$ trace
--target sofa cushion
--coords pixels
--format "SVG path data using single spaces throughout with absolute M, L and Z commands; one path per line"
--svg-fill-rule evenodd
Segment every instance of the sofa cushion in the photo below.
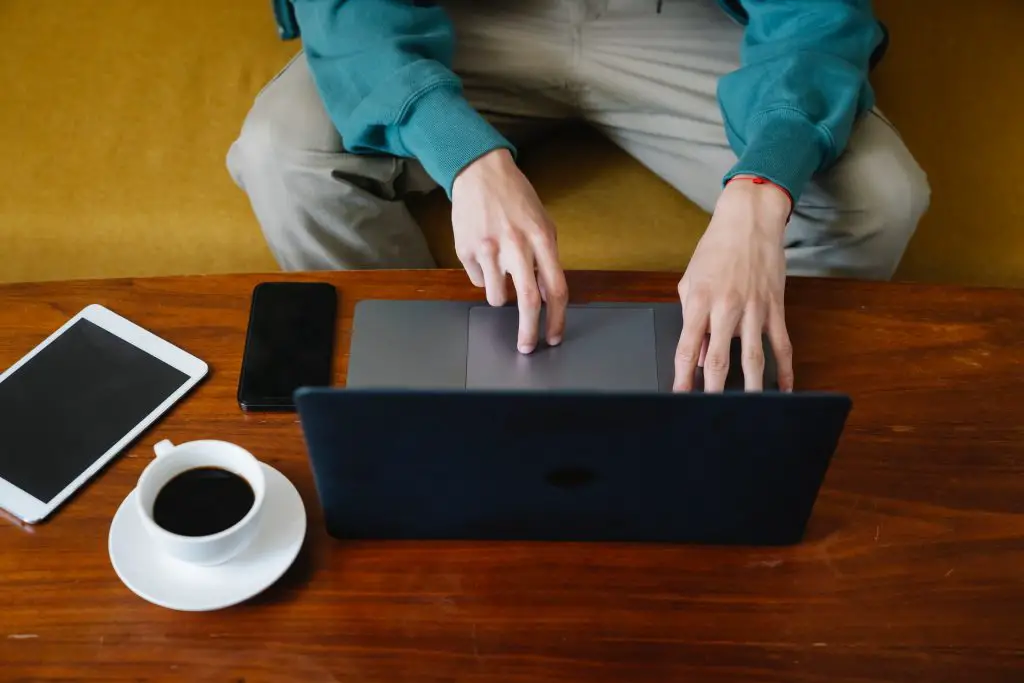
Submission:
M 0 4 L 0 89 L 0 144 L 5 160 L 0 172 L 0 281 L 269 270 L 275 267 L 245 197 L 228 178 L 223 159 L 256 92 L 299 47 L 278 40 L 269 3 L 208 0 L 141 2 L 134 0 L 6 0 Z M 915 10 L 916 3 L 880 3 L 878 8 L 893 32 L 892 49 L 874 77 L 882 106 L 900 128 L 933 181 L 933 205 L 900 268 L 900 278 L 1024 285 L 1024 195 L 1018 191 L 1016 160 L 1024 158 L 1024 130 L 1013 124 L 1024 104 L 1024 90 L 1010 88 L 1024 62 L 1024 44 L 1014 30 L 1024 19 L 1024 2 L 991 0 L 983 12 L 963 3 L 932 3 L 927 14 Z M 708 218 L 696 207 L 596 133 L 578 129 L 524 150 L 523 163 L 559 227 L 561 254 L 568 268 L 658 269 L 681 271 Z M 455 265 L 446 201 L 440 194 L 414 204 L 436 253 L 444 265 Z

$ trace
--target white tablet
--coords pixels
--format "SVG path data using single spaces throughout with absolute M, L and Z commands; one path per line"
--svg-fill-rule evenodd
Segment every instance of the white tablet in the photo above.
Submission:
M 0 376 L 0 506 L 27 523 L 41 521 L 202 379 L 209 367 L 204 362 L 97 304 L 87 307 Z

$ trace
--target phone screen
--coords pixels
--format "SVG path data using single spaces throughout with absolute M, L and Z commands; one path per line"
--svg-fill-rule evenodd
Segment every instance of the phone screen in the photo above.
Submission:
M 261 283 L 254 290 L 238 392 L 239 405 L 245 410 L 294 410 L 293 394 L 296 389 L 306 386 L 327 386 L 331 384 L 337 301 L 336 289 L 331 285 L 323 283 L 282 283 Z

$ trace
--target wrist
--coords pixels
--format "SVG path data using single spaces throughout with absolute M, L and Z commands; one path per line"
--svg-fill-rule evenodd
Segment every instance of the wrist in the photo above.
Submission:
M 741 174 L 729 179 L 726 183 L 720 201 L 739 202 L 748 206 L 756 215 L 763 226 L 776 229 L 781 237 L 792 214 L 794 205 L 791 195 L 785 188 L 760 176 Z
M 794 203 L 792 195 L 786 188 L 781 185 L 761 176 L 750 174 L 738 174 L 730 179 L 725 184 L 727 188 L 732 181 L 747 181 L 760 188 L 766 188 L 776 193 L 774 203 L 769 193 L 766 203 L 771 204 L 777 204 L 776 208 L 780 209 L 784 208 L 788 218 L 792 213 L 794 207 Z M 784 202 L 780 199 L 784 197 Z
M 510 167 L 515 167 L 515 161 L 511 152 L 505 148 L 499 148 L 488 151 L 465 166 L 456 176 L 452 185 L 452 195 L 456 194 L 461 186 L 479 181 L 483 177 L 495 173 L 503 173 Z

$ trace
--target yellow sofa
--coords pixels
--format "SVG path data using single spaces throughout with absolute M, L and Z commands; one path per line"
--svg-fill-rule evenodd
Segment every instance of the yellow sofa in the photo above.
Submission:
M 268 3 L 229 0 L 0 0 L 0 154 L 0 281 L 266 270 L 275 268 L 244 196 L 227 177 L 222 160 L 256 91 L 298 47 L 277 40 Z M 1024 91 L 1019 82 L 1024 63 L 1024 1 L 1005 0 L 965 3 L 958 0 L 886 0 L 875 5 L 894 33 L 892 50 L 874 78 L 882 107 L 899 128 L 931 178 L 934 202 L 899 270 L 899 278 L 1024 286 L 1024 195 L 1020 165 L 1024 158 Z M 581 130 L 526 151 L 523 162 L 558 224 L 564 261 L 569 268 L 656 269 L 682 271 L 707 216 L 631 159 L 592 133 Z M 444 197 L 434 197 L 417 208 L 441 262 L 454 265 Z

